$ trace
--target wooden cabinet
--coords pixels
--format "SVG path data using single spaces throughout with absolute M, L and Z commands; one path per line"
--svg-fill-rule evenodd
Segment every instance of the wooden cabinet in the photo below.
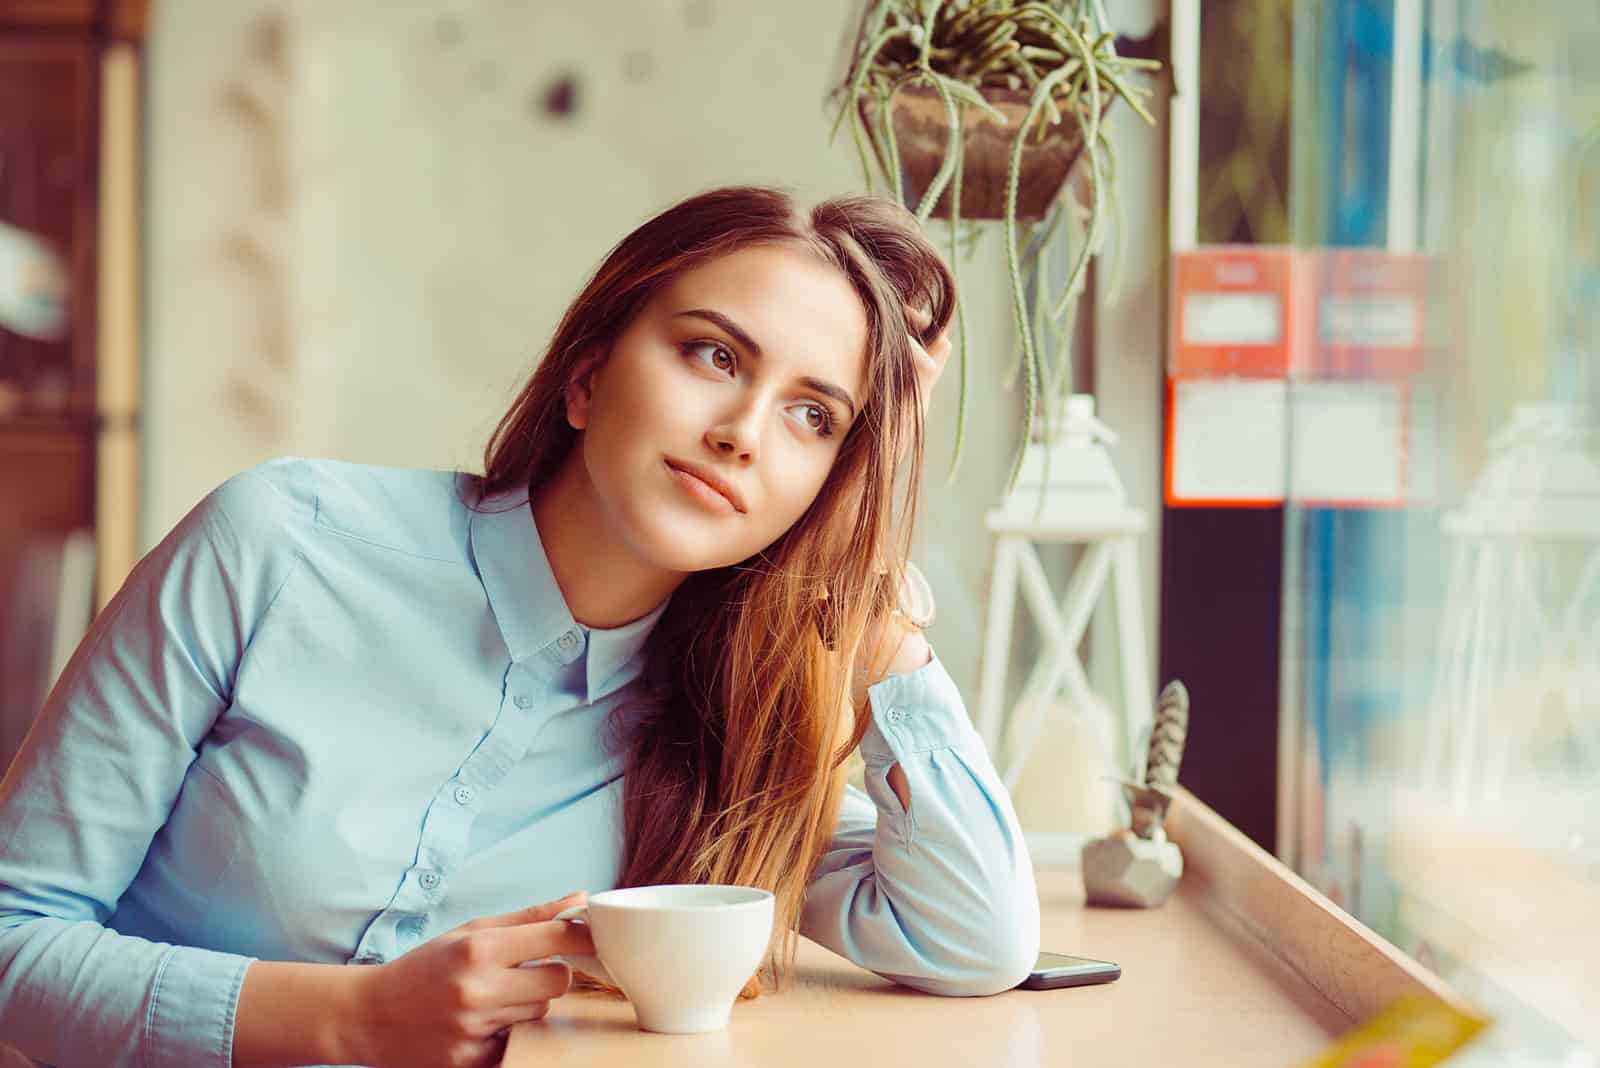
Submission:
M 0 221 L 42 240 L 62 258 L 68 283 L 66 331 L 57 339 L 29 338 L 0 326 L 0 718 L 0 767 L 43 698 L 41 689 L 66 637 L 51 621 L 86 614 L 106 599 L 95 585 L 60 581 L 61 548 L 73 532 L 91 535 L 99 588 L 114 588 L 131 565 L 134 548 L 138 357 L 137 226 L 139 60 L 145 5 L 107 0 L 0 0 Z M 62 617 L 57 601 L 80 596 L 87 590 L 93 603 Z

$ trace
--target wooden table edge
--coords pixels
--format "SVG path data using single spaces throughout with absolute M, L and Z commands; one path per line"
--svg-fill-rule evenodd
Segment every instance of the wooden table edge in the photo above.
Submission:
M 1473 1006 L 1454 988 L 1354 918 L 1234 827 L 1193 794 L 1180 787 L 1168 815 L 1167 832 L 1184 852 L 1185 878 L 1199 885 L 1205 905 L 1222 920 L 1260 944 L 1353 1021 L 1366 1019 L 1404 995 L 1433 995 L 1470 1012 Z

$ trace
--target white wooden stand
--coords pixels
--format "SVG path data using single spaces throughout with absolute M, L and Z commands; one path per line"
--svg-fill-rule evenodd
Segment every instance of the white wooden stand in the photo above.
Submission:
M 991 510 L 985 524 L 996 539 L 980 677 L 977 727 L 991 753 L 1000 759 L 1003 730 L 1011 734 L 1001 771 L 1008 788 L 1014 786 L 1028 753 L 1042 728 L 1047 701 L 1062 686 L 1074 707 L 1087 713 L 1093 708 L 1087 674 L 1076 650 L 1109 580 L 1114 590 L 1122 689 L 1122 724 L 1111 723 L 1110 737 L 1123 739 L 1117 757 L 1122 775 L 1128 776 L 1153 712 L 1150 672 L 1146 662 L 1136 538 L 1148 527 L 1144 512 L 1125 506 L 1090 523 L 1035 523 L 1022 520 L 1013 511 Z M 1004 724 L 1002 714 L 1016 596 L 1019 586 L 1045 645 L 1026 680 L 1018 708 L 1030 713 Z M 1035 542 L 1078 544 L 1084 549 L 1059 604 L 1035 549 Z
M 1077 649 L 1109 579 L 1114 589 L 1122 686 L 1121 723 L 1104 724 L 1117 766 L 1104 769 L 1108 776 L 1137 780 L 1141 735 L 1152 718 L 1151 674 L 1146 662 L 1136 539 L 1148 528 L 1145 512 L 1129 505 L 1106 448 L 1117 436 L 1094 416 L 1094 397 L 1080 394 L 1067 398 L 1057 433 L 1027 446 L 1014 488 L 985 518 L 995 542 L 975 726 L 999 765 L 1008 790 L 1014 788 L 1057 692 L 1064 686 L 1070 707 L 1088 716 L 1098 707 Z M 1043 649 L 1026 680 L 1016 714 L 1002 715 L 1016 595 L 1019 586 L 1043 639 Z M 1035 549 L 1039 542 L 1081 545 L 1082 552 L 1059 604 Z

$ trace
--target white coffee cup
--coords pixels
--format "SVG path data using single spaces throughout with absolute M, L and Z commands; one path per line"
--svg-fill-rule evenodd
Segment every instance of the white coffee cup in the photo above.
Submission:
M 762 963 L 772 935 L 775 897 L 767 890 L 741 886 L 684 884 L 631 887 L 592 894 L 587 905 L 566 909 L 556 917 L 589 925 L 599 959 L 574 954 L 561 957 L 575 968 L 618 986 L 633 1004 L 639 1027 L 650 1032 L 697 1033 L 725 1028 L 738 994 Z

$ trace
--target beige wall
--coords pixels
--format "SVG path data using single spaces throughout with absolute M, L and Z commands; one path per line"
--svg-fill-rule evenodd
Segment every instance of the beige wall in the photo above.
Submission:
M 150 46 L 150 274 L 147 481 L 141 548 L 148 548 L 208 489 L 242 467 L 286 452 L 408 466 L 477 467 L 486 436 L 577 289 L 611 244 L 653 211 L 705 187 L 742 181 L 784 185 L 807 200 L 861 188 L 859 168 L 847 134 L 830 147 L 824 95 L 852 4 L 847 0 L 790 3 L 430 0 L 157 0 Z M 965 692 L 975 696 L 990 547 L 981 519 L 1007 475 L 1021 400 L 993 384 L 1010 350 L 1011 310 L 998 232 L 962 268 L 974 365 L 968 442 L 958 484 L 946 487 L 956 393 L 953 367 L 934 402 L 919 558 L 941 599 L 933 640 Z M 1125 437 L 1117 458 L 1142 504 L 1154 504 L 1155 352 L 1148 352 L 1162 243 L 1160 137 L 1150 134 L 1122 147 L 1122 173 L 1137 175 L 1124 197 L 1130 223 L 1126 296 L 1099 365 L 1107 413 Z M 560 72 L 579 76 L 578 111 L 571 121 L 548 120 L 535 102 Z M 1153 620 L 1153 565 L 1147 573 L 1147 619 Z
M 710 185 L 747 181 L 785 185 L 806 199 L 853 187 L 857 180 L 847 139 L 829 149 L 822 95 L 846 13 L 844 1 L 768 5 L 758 27 L 726 3 L 556 3 L 189 1 L 157 4 L 152 41 L 150 501 L 143 533 L 149 544 L 209 487 L 244 465 L 283 451 L 405 465 L 474 465 L 497 415 L 538 354 L 567 302 L 610 245 L 655 209 Z M 537 102 L 552 80 L 569 69 L 579 76 L 578 113 L 568 121 L 548 119 Z M 638 81 L 623 73 L 640 56 L 650 70 Z

